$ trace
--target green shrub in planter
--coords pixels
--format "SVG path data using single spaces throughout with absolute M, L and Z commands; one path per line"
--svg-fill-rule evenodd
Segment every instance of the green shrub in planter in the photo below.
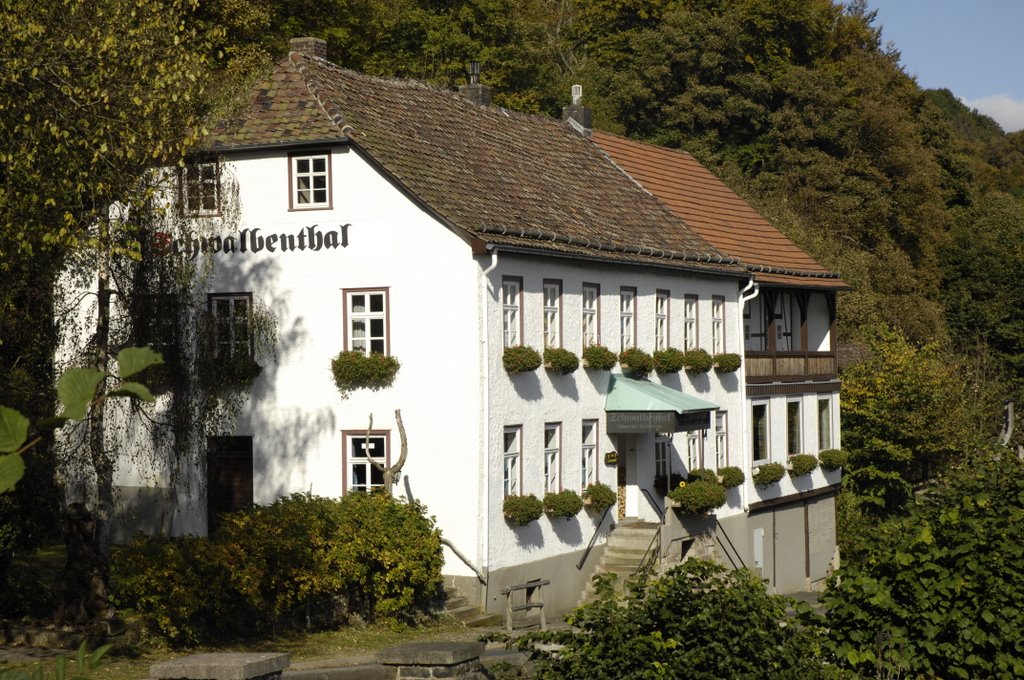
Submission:
M 721 479 L 721 484 L 727 489 L 737 487 L 744 483 L 745 479 L 745 475 L 739 467 L 733 466 L 727 466 L 718 469 L 718 474 Z
M 585 348 L 583 352 L 583 360 L 585 368 L 591 368 L 597 370 L 610 370 L 616 365 L 618 358 L 613 352 L 603 345 L 593 344 Z
M 665 374 L 670 373 L 678 373 L 684 367 L 684 353 L 678 349 L 672 348 L 656 351 L 653 355 L 654 365 L 657 372 Z
M 508 521 L 519 526 L 523 526 L 539 519 L 544 511 L 543 503 L 535 496 L 531 494 L 525 496 L 513 495 L 505 497 L 503 505 L 503 514 Z
M 572 351 L 562 348 L 545 348 L 543 356 L 544 365 L 548 369 L 563 374 L 568 374 L 574 372 L 579 366 L 580 360 Z
M 663 496 L 666 496 L 670 490 L 678 486 L 681 482 L 685 481 L 681 474 L 673 472 L 669 479 L 664 475 L 656 475 L 654 479 L 654 489 Z
M 789 457 L 789 473 L 791 477 L 799 477 L 811 473 L 818 465 L 818 460 L 813 454 L 797 454 Z
M 650 354 L 638 348 L 628 348 L 619 355 L 619 360 L 623 367 L 631 372 L 638 377 L 646 377 L 654 368 L 654 361 Z
M 367 355 L 360 351 L 343 351 L 331 361 L 331 368 L 335 383 L 343 396 L 356 389 L 364 388 L 376 391 L 391 385 L 400 367 L 398 360 L 394 357 L 376 353 Z
M 686 481 L 689 483 L 699 480 L 717 482 L 717 473 L 713 470 L 702 468 L 698 468 L 689 472 Z
M 516 374 L 535 370 L 541 366 L 542 362 L 541 355 L 532 347 L 520 345 L 520 346 L 505 347 L 503 354 L 503 365 L 506 371 L 511 374 Z
M 685 352 L 683 358 L 684 367 L 688 372 L 699 373 L 706 373 L 711 369 L 713 364 L 712 358 L 704 349 L 692 349 Z
M 778 482 L 785 474 L 785 469 L 781 464 L 772 462 L 760 465 L 753 474 L 752 479 L 756 485 L 765 486 Z
M 822 468 L 829 471 L 839 469 L 846 466 L 848 457 L 846 452 L 840 449 L 831 449 L 819 452 L 818 456 Z
M 588 486 L 583 492 L 582 497 L 585 505 L 595 512 L 602 512 L 616 503 L 617 499 L 617 493 L 606 484 L 598 482 Z
M 543 501 L 544 511 L 552 516 L 569 518 L 574 517 L 583 509 L 583 501 L 579 494 L 570 489 L 565 489 L 559 492 L 549 492 L 545 494 Z
M 687 514 L 702 515 L 726 504 L 726 491 L 724 487 L 716 482 L 702 479 L 679 486 L 669 491 L 668 498 L 678 503 L 678 509 Z
M 740 355 L 733 353 L 723 353 L 714 355 L 713 360 L 714 368 L 719 372 L 734 372 L 739 369 L 741 363 L 741 359 Z

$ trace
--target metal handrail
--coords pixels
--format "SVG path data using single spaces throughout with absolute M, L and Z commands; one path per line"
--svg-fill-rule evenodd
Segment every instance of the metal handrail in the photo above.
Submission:
M 661 533 L 662 527 L 660 524 L 655 532 L 650 544 L 649 544 L 639 565 L 633 576 L 646 573 L 649 567 L 651 567 L 656 560 L 660 563 L 661 555 Z
M 715 519 L 716 525 L 722 536 L 724 536 L 740 564 L 743 568 L 747 568 L 747 567 L 739 552 L 731 540 L 724 528 L 716 517 Z M 728 551 L 724 551 L 735 569 L 736 565 L 732 557 L 728 555 Z M 724 550 L 725 546 L 721 539 L 718 539 Z M 718 538 L 718 532 L 716 532 L 715 537 Z
M 599 522 L 596 526 L 593 534 L 583 555 L 577 564 L 577 569 L 581 570 L 595 544 L 600 531 L 600 529 L 609 513 L 615 505 L 613 504 L 606 508 Z
M 639 487 L 640 489 L 647 498 L 653 508 L 655 509 L 659 516 L 661 525 L 665 523 L 665 515 L 661 508 L 655 503 L 654 498 L 650 494 L 647 489 L 643 487 Z
M 472 570 L 482 584 L 486 586 L 487 584 L 487 578 L 472 562 L 459 551 L 451 541 L 441 536 L 440 543 L 445 546 L 446 546 Z

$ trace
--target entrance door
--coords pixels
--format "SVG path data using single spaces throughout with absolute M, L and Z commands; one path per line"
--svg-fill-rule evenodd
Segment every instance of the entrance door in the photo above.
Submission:
M 208 437 L 207 454 L 207 507 L 208 533 L 215 530 L 219 515 L 248 507 L 253 503 L 253 449 L 251 436 Z

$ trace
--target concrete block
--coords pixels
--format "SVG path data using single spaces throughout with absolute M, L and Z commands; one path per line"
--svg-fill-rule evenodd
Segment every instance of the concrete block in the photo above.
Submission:
M 289 655 L 285 653 L 206 653 L 192 655 L 154 664 L 150 669 L 150 678 L 157 680 L 252 680 L 276 677 L 289 666 Z

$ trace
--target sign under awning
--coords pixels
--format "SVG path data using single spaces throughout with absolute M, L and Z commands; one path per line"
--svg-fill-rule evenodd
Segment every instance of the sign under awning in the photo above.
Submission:
M 606 432 L 612 433 L 678 432 L 710 428 L 710 412 L 718 409 L 717 405 L 692 396 L 666 386 L 643 380 L 638 380 L 612 373 L 605 405 L 607 416 Z

